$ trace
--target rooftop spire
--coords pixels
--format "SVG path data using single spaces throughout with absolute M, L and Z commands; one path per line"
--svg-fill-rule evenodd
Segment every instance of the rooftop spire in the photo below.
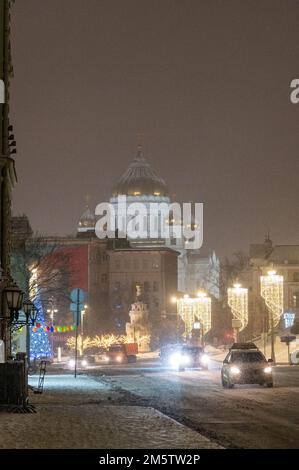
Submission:
M 144 159 L 143 155 L 144 141 L 144 133 L 143 131 L 139 131 L 137 134 L 137 153 L 136 160 L 142 160 Z

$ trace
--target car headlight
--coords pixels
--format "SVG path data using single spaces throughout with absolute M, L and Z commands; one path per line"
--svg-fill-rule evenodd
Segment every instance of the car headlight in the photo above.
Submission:
M 117 356 L 116 359 L 117 362 L 121 362 L 122 360 L 122 356 Z
M 269 366 L 265 368 L 264 371 L 267 375 L 268 374 L 272 372 L 272 367 L 269 367 Z
M 70 359 L 68 363 L 69 367 L 73 368 L 74 366 L 75 368 L 75 360 L 74 359 Z
M 240 369 L 237 367 L 234 366 L 230 368 L 230 372 L 234 375 L 236 375 L 240 374 L 241 370 L 240 372 Z
M 172 367 L 179 367 L 182 361 L 182 357 L 180 353 L 174 353 L 170 356 L 169 361 Z
M 201 363 L 205 365 L 209 363 L 210 358 L 209 357 L 207 354 L 203 354 L 200 359 Z
M 87 360 L 82 360 L 82 362 L 81 363 L 83 367 L 86 367 L 88 364 Z
M 190 356 L 186 355 L 182 355 L 181 358 L 181 364 L 182 362 L 185 366 L 186 365 L 190 364 L 191 360 Z

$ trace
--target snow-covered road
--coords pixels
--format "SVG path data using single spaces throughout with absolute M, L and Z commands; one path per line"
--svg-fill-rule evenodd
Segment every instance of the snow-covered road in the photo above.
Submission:
M 214 363 L 214 368 L 209 371 L 191 371 L 179 372 L 162 370 L 158 367 L 147 363 L 142 370 L 142 365 L 138 364 L 136 368 L 131 367 L 115 368 L 108 371 L 101 370 L 101 374 L 106 373 L 106 382 L 112 384 L 116 390 L 123 394 L 123 398 L 126 403 L 147 405 L 155 408 L 209 437 L 225 447 L 242 448 L 299 448 L 299 367 L 275 367 L 274 372 L 274 388 L 270 389 L 252 385 L 244 386 L 237 386 L 231 390 L 223 389 L 220 383 L 220 373 L 219 364 Z M 96 374 L 96 370 L 90 373 Z

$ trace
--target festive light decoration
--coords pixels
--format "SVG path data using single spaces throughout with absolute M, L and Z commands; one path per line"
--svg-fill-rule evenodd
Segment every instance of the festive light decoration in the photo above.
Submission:
M 206 334 L 211 328 L 211 298 L 207 296 L 205 292 L 199 292 L 197 297 L 191 297 L 187 294 L 182 298 L 177 299 L 177 307 L 178 315 L 181 317 L 185 324 L 185 331 L 186 335 L 189 335 L 194 327 L 194 324 L 199 322 L 202 329 L 202 335 Z
M 283 276 L 276 274 L 276 271 L 268 271 L 267 275 L 260 276 L 261 295 L 264 299 L 267 307 L 271 316 L 269 323 L 269 330 L 271 327 L 271 317 L 273 321 L 273 327 L 277 326 L 280 320 L 281 316 L 283 312 Z
M 35 299 L 34 303 L 37 309 L 38 309 L 38 313 L 37 317 L 39 321 L 33 329 L 33 333 L 31 330 L 30 347 L 30 359 L 37 359 L 43 357 L 52 357 L 52 352 L 49 340 L 47 331 L 45 331 L 44 321 L 45 323 L 43 308 L 39 296 Z
M 248 324 L 248 289 L 243 287 L 239 284 L 234 284 L 233 288 L 227 288 L 228 300 L 228 304 L 231 309 L 232 314 L 234 319 L 239 320 L 241 325 L 238 331 L 242 331 Z
M 37 272 L 36 268 L 31 270 L 30 283 L 31 287 L 29 291 L 33 293 L 34 298 L 33 302 L 38 311 L 37 318 L 36 326 L 30 331 L 30 359 L 38 359 L 44 357 L 52 357 L 52 352 L 51 347 L 48 336 L 48 333 L 44 331 L 45 323 L 45 318 L 43 308 L 38 289 L 37 284 Z
M 41 329 L 45 332 L 49 332 L 53 333 L 56 332 L 65 333 L 70 332 L 75 330 L 75 325 L 53 326 L 44 326 L 40 323 L 37 323 L 35 327 L 32 328 L 32 331 L 35 332 L 39 331 Z

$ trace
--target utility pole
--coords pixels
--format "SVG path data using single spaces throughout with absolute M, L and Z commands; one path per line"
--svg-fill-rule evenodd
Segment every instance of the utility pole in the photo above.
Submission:
M 275 341 L 274 328 L 274 324 L 273 315 L 271 311 L 270 313 L 271 331 L 271 358 L 273 362 L 274 366 L 276 362 L 275 355 Z
M 55 301 L 54 297 L 51 297 L 49 300 L 50 307 L 51 308 L 46 311 L 50 314 L 51 325 L 54 330 L 54 314 L 57 313 L 58 313 L 58 309 L 55 308 Z M 51 346 L 53 357 L 54 359 L 54 331 L 52 331 L 51 336 Z
M 75 379 L 77 376 L 77 367 L 78 349 L 78 328 L 79 324 L 80 306 L 80 291 L 81 290 L 77 289 L 77 301 L 76 320 L 76 328 L 75 347 L 75 375 L 74 373 Z

